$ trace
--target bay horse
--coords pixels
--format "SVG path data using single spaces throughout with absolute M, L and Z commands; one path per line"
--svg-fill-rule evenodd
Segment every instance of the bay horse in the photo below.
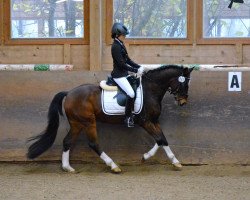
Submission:
M 64 108 L 70 127 L 70 129 L 63 141 L 62 166 L 62 169 L 68 172 L 75 172 L 75 169 L 71 167 L 69 160 L 69 154 L 71 149 L 79 134 L 83 131 L 87 137 L 89 147 L 94 150 L 103 161 L 110 167 L 112 172 L 120 174 L 121 170 L 115 163 L 99 146 L 98 141 L 96 123 L 97 121 L 114 124 L 123 123 L 124 117 L 123 115 L 113 116 L 107 115 L 102 111 L 101 98 L 102 89 L 98 85 L 88 84 L 83 84 L 69 91 L 60 92 L 54 96 L 48 111 L 48 122 L 47 127 L 42 133 L 35 137 L 29 138 L 29 141 L 34 141 L 34 143 L 29 146 L 27 155 L 28 159 L 34 159 L 50 148 L 54 142 L 56 137 L 59 125 L 59 114 L 63 115 L 62 107 Z M 148 69 L 141 77 L 141 82 L 143 90 L 143 106 L 141 112 L 135 116 L 135 123 L 145 129 L 154 139 L 156 143 L 152 149 L 143 155 L 142 161 L 144 161 L 155 155 L 156 151 L 161 147 L 165 150 L 167 156 L 175 168 L 180 170 L 182 166 L 173 153 L 170 148 L 159 123 L 159 119 L 161 112 L 161 103 L 164 96 L 167 91 L 174 95 L 174 98 L 180 107 L 187 103 L 190 75 L 193 69 L 175 65 L 165 65 L 160 67 L 152 69 Z

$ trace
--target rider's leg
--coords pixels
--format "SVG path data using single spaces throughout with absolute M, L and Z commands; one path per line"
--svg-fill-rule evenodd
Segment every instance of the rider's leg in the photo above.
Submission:
M 126 101 L 125 114 L 126 118 L 125 119 L 125 123 L 126 123 L 128 127 L 134 127 L 134 122 L 132 112 L 134 109 L 134 99 L 129 97 L 128 95 Z
M 120 78 L 114 78 L 114 80 L 119 86 L 127 95 L 126 105 L 125 110 L 125 123 L 126 123 L 128 127 L 133 127 L 134 125 L 133 117 L 132 112 L 134 109 L 134 101 L 135 93 L 130 84 L 126 78 L 127 77 L 124 77 Z
M 134 91 L 132 87 L 128 81 L 126 77 L 123 77 L 119 78 L 113 78 L 113 79 L 119 86 L 130 98 L 134 98 L 135 96 L 135 95 Z

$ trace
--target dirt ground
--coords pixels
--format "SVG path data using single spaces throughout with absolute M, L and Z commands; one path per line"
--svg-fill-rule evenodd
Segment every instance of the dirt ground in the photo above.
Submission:
M 110 173 L 108 168 L 103 164 L 88 164 L 84 163 L 71 165 L 79 172 L 75 174 L 66 173 L 61 170 L 59 163 L 42 163 L 14 164 L 0 163 L 0 200 L 43 200 L 41 199 L 86 200 L 90 199 L 97 200 L 132 200 L 163 200 L 167 199 L 190 200 L 200 199 L 205 200 L 209 199 L 228 200 L 250 200 L 250 166 L 213 166 L 209 165 L 203 166 L 184 166 L 183 171 L 173 171 L 170 165 L 156 164 L 150 164 L 121 166 L 123 173 L 118 175 Z

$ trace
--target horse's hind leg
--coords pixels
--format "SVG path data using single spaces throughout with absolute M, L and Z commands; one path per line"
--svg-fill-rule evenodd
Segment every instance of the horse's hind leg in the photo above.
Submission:
M 84 131 L 87 136 L 89 143 L 88 143 L 90 148 L 94 150 L 106 164 L 107 166 L 111 167 L 112 172 L 116 173 L 120 173 L 121 171 L 121 170 L 114 162 L 105 152 L 100 149 L 98 142 L 96 126 L 96 123 L 92 123 L 94 124 L 89 125 L 84 128 Z
M 63 145 L 62 162 L 62 169 L 68 172 L 75 172 L 75 169 L 71 167 L 70 163 L 69 162 L 69 158 L 70 150 L 72 147 L 81 130 L 80 126 L 72 125 L 70 130 L 66 136 L 63 141 Z

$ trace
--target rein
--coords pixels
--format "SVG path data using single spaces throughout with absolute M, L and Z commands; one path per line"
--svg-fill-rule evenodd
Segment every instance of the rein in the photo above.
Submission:
M 160 85 L 158 82 L 150 78 L 145 74 L 143 76 L 150 81 L 158 85 Z

